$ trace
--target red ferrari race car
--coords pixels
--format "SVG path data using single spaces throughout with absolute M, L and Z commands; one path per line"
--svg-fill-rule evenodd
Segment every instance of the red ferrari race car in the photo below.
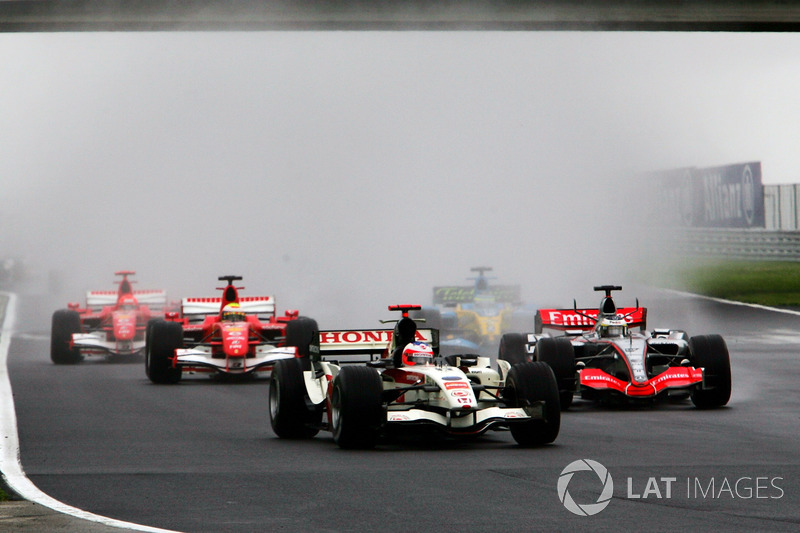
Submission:
M 303 358 L 307 362 L 307 349 L 314 331 L 318 328 L 315 320 L 299 316 L 298 310 L 287 310 L 284 316 L 276 316 L 275 299 L 271 296 L 239 296 L 238 291 L 244 287 L 235 287 L 232 282 L 242 280 L 241 276 L 220 276 L 218 280 L 227 282 L 227 286 L 218 288 L 222 293 L 222 297 L 186 298 L 181 301 L 181 311 L 167 313 L 165 320 L 152 320 L 147 324 L 145 368 L 147 377 L 155 384 L 172 384 L 179 382 L 184 373 L 202 373 L 216 375 L 253 377 L 258 372 L 270 371 L 275 362 L 282 359 Z
M 690 397 L 697 408 L 714 408 L 726 405 L 731 395 L 731 374 L 729 353 L 724 339 L 718 335 L 704 335 L 689 337 L 683 330 L 663 329 L 646 330 L 647 309 L 639 306 L 638 299 L 635 307 L 617 308 L 611 295 L 612 291 L 621 290 L 620 286 L 605 285 L 593 288 L 606 293 L 598 309 L 578 309 L 574 302 L 573 309 L 540 309 L 537 313 L 537 332 L 527 334 L 506 334 L 501 340 L 498 359 L 514 364 L 534 360 L 548 363 L 553 369 L 558 381 L 562 410 L 569 407 L 576 392 L 584 399 L 602 401 L 618 398 L 649 401 L 670 397 Z M 542 333 L 546 330 L 561 332 L 560 337 Z
M 154 313 L 163 313 L 167 302 L 166 292 L 162 290 L 133 290 L 129 276 L 135 275 L 135 271 L 119 271 L 114 274 L 122 277 L 117 290 L 97 291 L 88 291 L 86 295 L 86 306 L 81 308 L 79 303 L 69 303 L 68 308 L 55 311 L 52 317 L 51 344 L 51 360 L 56 364 L 74 364 L 82 361 L 85 355 L 107 354 L 111 356 L 118 355 L 124 356 L 138 354 L 144 349 L 146 324 Z
M 453 437 L 474 437 L 490 430 L 509 430 L 519 445 L 528 446 L 548 444 L 556 440 L 560 425 L 559 396 L 554 374 L 548 364 L 533 362 L 505 366 L 507 373 L 490 368 L 490 358 L 473 355 L 452 355 L 445 358 L 438 357 L 438 329 L 418 329 L 415 320 L 409 317 L 409 311 L 420 310 L 421 306 L 399 305 L 388 309 L 403 312 L 392 330 L 354 330 L 317 332 L 309 349 L 311 367 L 303 369 L 300 360 L 282 360 L 275 363 L 270 386 L 269 409 L 272 429 L 280 438 L 311 438 L 321 430 L 331 431 L 335 442 L 342 448 L 373 448 L 380 436 L 432 429 Z

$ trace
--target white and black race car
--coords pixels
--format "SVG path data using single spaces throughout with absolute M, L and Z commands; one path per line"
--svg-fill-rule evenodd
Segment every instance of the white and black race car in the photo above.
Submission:
M 311 438 L 321 430 L 332 431 L 335 443 L 344 448 L 372 448 L 381 435 L 418 430 L 435 429 L 455 437 L 480 435 L 491 429 L 509 429 L 517 443 L 524 446 L 544 445 L 555 441 L 560 427 L 560 408 L 557 384 L 551 368 L 545 363 L 531 362 L 513 366 L 503 360 L 498 371 L 490 368 L 490 358 L 473 355 L 438 357 L 438 329 L 419 329 L 408 311 L 418 310 L 421 306 L 397 305 L 388 309 L 403 312 L 393 330 L 353 330 L 317 332 L 309 349 L 310 368 L 304 369 L 301 358 L 276 361 L 272 372 L 269 397 L 269 410 L 272 429 L 280 438 Z

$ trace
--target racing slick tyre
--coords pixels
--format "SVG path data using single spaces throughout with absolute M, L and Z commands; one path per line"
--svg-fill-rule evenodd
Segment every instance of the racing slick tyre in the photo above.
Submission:
M 334 441 L 342 448 L 355 448 L 366 449 L 375 447 L 380 427 L 385 419 L 382 396 L 383 388 L 381 377 L 373 368 L 362 366 L 346 366 L 341 369 L 334 381 L 331 399 L 331 423 Z
M 268 402 L 271 428 L 278 437 L 288 439 L 306 439 L 314 437 L 319 431 L 322 417 L 322 406 L 309 406 L 306 401 L 305 387 L 301 359 L 285 359 L 276 361 L 272 369 Z
M 506 333 L 501 337 L 498 354 L 498 359 L 507 361 L 513 366 L 517 364 L 530 361 L 530 359 L 527 348 L 527 336 L 519 333 Z
M 159 318 L 150 318 L 146 324 L 145 331 L 145 358 L 147 358 L 147 347 L 151 345 L 151 333 L 153 324 L 157 322 L 164 322 L 164 320 Z M 149 367 L 150 366 L 146 365 L 146 372 L 149 378 Z
M 561 409 L 566 410 L 571 406 L 576 387 L 575 364 L 574 350 L 568 338 L 554 338 L 544 337 L 537 342 L 535 353 L 536 360 L 546 363 L 552 368 L 558 385 Z
M 83 358 L 78 348 L 71 348 L 72 334 L 76 333 L 80 333 L 81 329 L 80 315 L 76 311 L 69 309 L 56 310 L 52 316 L 51 343 L 51 359 L 54 364 L 75 364 L 81 362 Z
M 509 428 L 513 437 L 520 446 L 537 446 L 552 443 L 558 435 L 560 428 L 561 411 L 558 388 L 555 376 L 551 367 L 544 362 L 526 362 L 515 365 L 510 369 L 504 394 L 507 403 L 515 407 L 526 407 L 540 402 L 544 402 L 541 419 L 532 419 L 524 422 L 512 423 Z
M 148 321 L 146 325 L 145 334 L 145 345 L 151 344 L 150 343 L 152 325 L 156 322 L 163 321 L 162 319 L 158 319 L 154 318 L 149 320 Z
M 286 329 L 286 346 L 294 346 L 298 348 L 298 354 L 302 363 L 302 370 L 311 370 L 310 357 L 310 346 L 313 341 L 316 334 L 319 330 L 316 320 L 308 317 L 301 316 L 294 320 L 288 321 Z
M 691 355 L 691 360 L 695 367 L 704 367 L 704 387 L 695 389 L 692 393 L 691 398 L 694 405 L 701 409 L 717 408 L 727 404 L 731 394 L 731 374 L 729 353 L 724 339 L 718 335 L 703 335 L 690 337 L 689 344 Z
M 182 374 L 181 368 L 173 366 L 172 361 L 176 348 L 183 348 L 183 328 L 179 323 L 156 320 L 148 324 L 149 336 L 145 349 L 145 366 L 147 377 L 155 384 L 174 384 L 180 381 Z

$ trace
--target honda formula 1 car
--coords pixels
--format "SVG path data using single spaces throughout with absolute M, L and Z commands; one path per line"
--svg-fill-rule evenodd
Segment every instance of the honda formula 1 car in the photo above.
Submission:
M 81 307 L 79 303 L 69 303 L 67 309 L 56 310 L 52 317 L 51 346 L 51 360 L 57 364 L 73 364 L 82 361 L 85 355 L 132 355 L 141 353 L 145 346 L 145 331 L 147 322 L 154 313 L 163 313 L 167 300 L 166 292 L 162 290 L 132 290 L 133 281 L 128 278 L 136 273 L 132 271 L 119 271 L 114 274 L 122 277 L 117 290 L 100 291 L 94 290 L 86 292 L 86 307 Z
M 254 376 L 256 372 L 269 371 L 277 360 L 301 357 L 308 359 L 307 351 L 298 350 L 298 346 L 309 346 L 312 333 L 318 329 L 315 320 L 300 316 L 297 310 L 287 310 L 284 316 L 276 316 L 275 303 L 273 296 L 256 296 L 240 297 L 233 282 L 243 279 L 238 276 L 220 276 L 219 280 L 227 282 L 220 297 L 182 299 L 180 312 L 167 313 L 165 320 L 151 320 L 147 325 L 147 340 L 145 364 L 147 377 L 154 383 L 177 383 L 184 373 L 202 373 L 233 376 Z
M 272 429 L 280 438 L 311 438 L 321 430 L 331 431 L 335 442 L 342 448 L 372 448 L 380 436 L 429 429 L 438 430 L 449 436 L 463 437 L 480 435 L 490 429 L 509 429 L 517 443 L 524 446 L 542 445 L 555 441 L 560 428 L 560 409 L 557 385 L 551 368 L 544 363 L 530 362 L 513 366 L 503 361 L 500 371 L 491 369 L 489 358 L 472 355 L 438 357 L 438 331 L 434 329 L 419 329 L 409 313 L 420 306 L 399 305 L 388 308 L 402 313 L 393 330 L 354 330 L 317 332 L 309 349 L 311 366 L 304 370 L 300 360 L 282 360 L 275 363 L 270 386 L 269 409 Z
M 647 310 L 636 303 L 636 307 L 617 308 L 610 293 L 622 287 L 606 285 L 593 288 L 606 293 L 598 309 L 578 309 L 575 303 L 572 309 L 540 309 L 537 315 L 537 332 L 526 334 L 507 334 L 501 339 L 499 358 L 512 364 L 532 360 L 547 362 L 553 369 L 558 381 L 562 408 L 568 409 L 576 392 L 584 399 L 600 401 L 622 398 L 633 400 L 651 400 L 672 397 L 690 397 L 697 408 L 714 408 L 726 405 L 731 395 L 731 375 L 729 353 L 724 339 L 718 335 L 704 335 L 689 337 L 683 330 L 661 329 L 646 331 Z M 542 333 L 546 329 L 561 332 L 561 337 Z

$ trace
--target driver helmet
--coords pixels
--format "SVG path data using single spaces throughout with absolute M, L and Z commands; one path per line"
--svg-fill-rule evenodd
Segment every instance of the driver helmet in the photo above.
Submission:
M 432 348 L 428 344 L 420 342 L 413 342 L 406 345 L 402 354 L 402 360 L 404 365 L 412 366 L 418 364 L 428 365 L 433 363 L 433 358 L 434 356 Z
M 118 309 L 128 311 L 137 309 L 138 303 L 136 299 L 133 295 L 124 295 L 120 297 L 118 304 Z
M 596 329 L 599 336 L 604 338 L 615 337 L 622 337 L 626 335 L 628 331 L 627 324 L 622 318 L 617 316 L 613 317 L 603 317 L 598 323 Z
M 238 303 L 230 303 L 223 308 L 222 315 L 222 321 L 229 322 L 241 322 L 246 321 L 246 316 Z

